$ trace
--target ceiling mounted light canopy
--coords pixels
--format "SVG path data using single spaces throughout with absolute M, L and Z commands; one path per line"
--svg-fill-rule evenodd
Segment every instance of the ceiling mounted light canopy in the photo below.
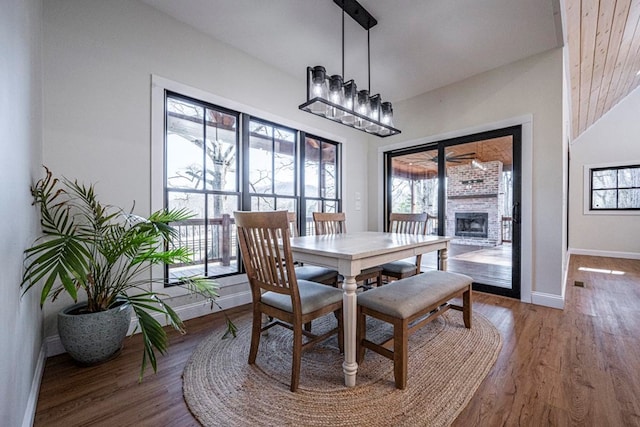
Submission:
M 370 47 L 369 30 L 378 23 L 356 0 L 333 0 L 342 10 L 342 75 L 328 75 L 324 66 L 307 67 L 307 101 L 298 107 L 302 110 L 377 136 L 384 137 L 399 134 L 400 130 L 393 127 L 393 108 L 391 103 L 387 101 L 383 102 L 379 94 L 370 95 L 371 72 L 370 67 Z M 367 31 L 368 67 L 368 89 L 358 90 L 356 84 L 353 80 L 343 81 L 344 69 L 344 16 L 346 12 Z

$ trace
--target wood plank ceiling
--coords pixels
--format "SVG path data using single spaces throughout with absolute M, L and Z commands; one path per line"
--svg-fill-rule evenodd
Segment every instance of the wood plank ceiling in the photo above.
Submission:
M 571 89 L 572 129 L 572 139 L 576 138 L 640 84 L 640 0 L 565 0 Z

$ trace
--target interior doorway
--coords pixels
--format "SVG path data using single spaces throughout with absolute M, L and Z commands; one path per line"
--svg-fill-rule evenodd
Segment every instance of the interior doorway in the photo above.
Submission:
M 521 192 L 521 126 L 507 128 L 440 141 L 385 153 L 385 225 L 391 212 L 427 212 L 428 218 L 427 233 L 452 236 L 448 270 L 469 275 L 474 279 L 474 289 L 516 298 L 520 298 L 520 214 Z M 436 254 L 423 256 L 423 269 L 436 268 L 437 264 Z

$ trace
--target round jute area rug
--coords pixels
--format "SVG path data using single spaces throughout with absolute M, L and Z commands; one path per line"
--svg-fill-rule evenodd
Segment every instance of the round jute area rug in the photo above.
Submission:
M 256 365 L 247 364 L 251 331 L 250 314 L 234 320 L 239 329 L 237 338 L 221 340 L 221 331 L 216 331 L 199 345 L 186 365 L 183 375 L 183 391 L 185 400 L 193 415 L 205 426 L 446 426 L 452 423 L 468 402 L 493 365 L 501 348 L 501 338 L 495 327 L 481 315 L 474 312 L 471 330 L 464 327 L 461 312 L 451 310 L 409 336 L 408 382 L 405 391 L 394 388 L 393 362 L 369 350 L 358 370 L 356 387 L 345 388 L 342 366 L 343 355 L 338 352 L 337 339 L 333 337 L 303 352 L 299 390 L 293 394 L 290 390 L 292 332 L 284 328 L 274 327 L 261 337 Z M 390 325 L 369 319 L 367 337 L 377 339 L 391 334 Z M 329 315 L 313 322 L 314 333 L 335 326 L 335 318 Z

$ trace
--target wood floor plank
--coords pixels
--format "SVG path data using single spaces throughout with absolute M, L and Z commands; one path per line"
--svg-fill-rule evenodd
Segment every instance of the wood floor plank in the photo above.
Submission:
M 486 316 L 500 331 L 504 344 L 495 365 L 453 426 L 640 426 L 640 316 L 640 261 L 580 256 L 571 256 L 567 281 L 565 309 L 561 310 L 521 303 L 513 299 L 478 293 L 474 294 L 474 310 Z M 77 367 L 66 354 L 47 359 L 37 407 L 35 426 L 197 426 L 182 397 L 182 371 L 189 357 L 200 341 L 214 331 L 224 330 L 224 319 L 219 313 L 186 322 L 187 335 L 170 332 L 171 344 L 167 355 L 158 359 L 158 374 L 147 373 L 142 384 L 137 381 L 142 345 L 138 335 L 128 339 L 119 357 L 105 364 L 87 368 Z M 623 275 L 579 270 L 579 267 L 621 271 Z M 246 306 L 229 311 L 231 318 L 249 310 Z M 575 281 L 584 281 L 585 288 L 574 287 Z

